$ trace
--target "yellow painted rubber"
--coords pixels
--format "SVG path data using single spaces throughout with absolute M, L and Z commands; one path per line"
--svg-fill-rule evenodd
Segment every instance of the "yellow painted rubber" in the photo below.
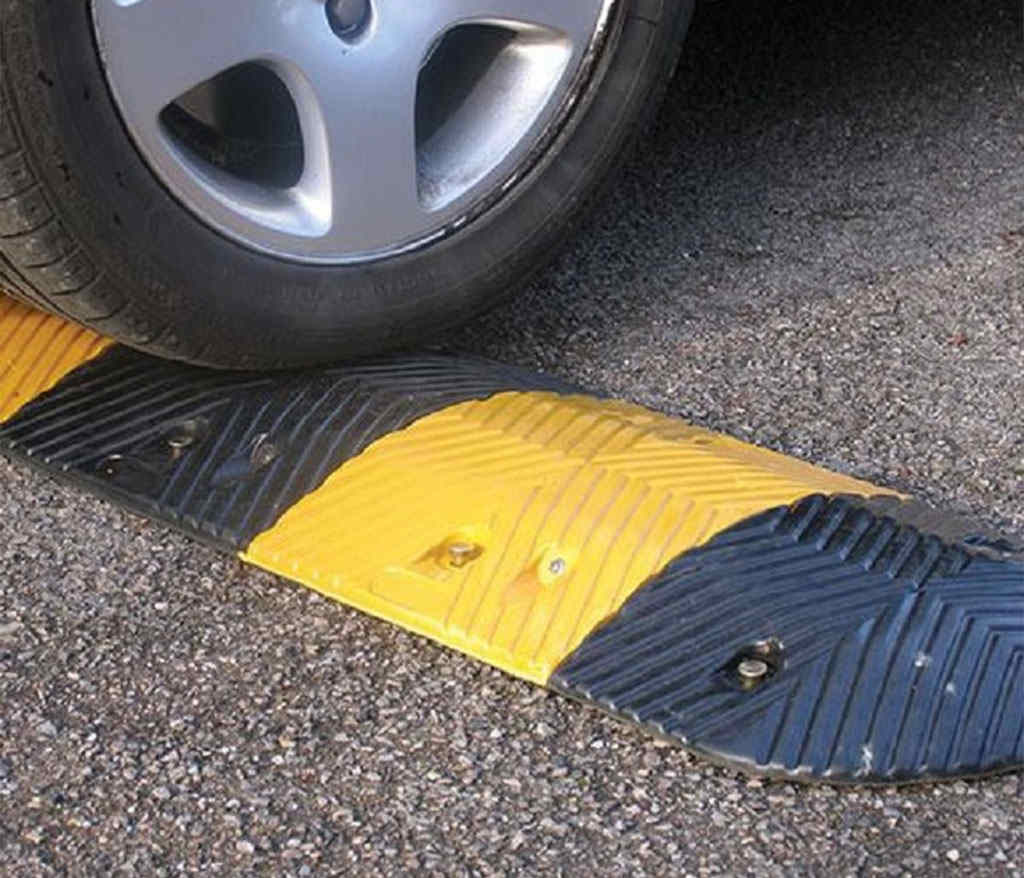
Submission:
M 633 592 L 672 559 L 747 517 L 815 493 L 884 494 L 876 487 L 623 403 L 537 392 L 512 392 L 442 410 L 382 439 L 338 469 L 323 486 L 294 505 L 274 527 L 254 540 L 242 559 L 479 658 L 520 677 L 542 683 L 599 623 L 616 612 Z
M 23 305 L 0 294 L 0 424 L 9 419 L 24 405 L 51 388 L 66 375 L 106 349 L 112 343 L 88 330 Z

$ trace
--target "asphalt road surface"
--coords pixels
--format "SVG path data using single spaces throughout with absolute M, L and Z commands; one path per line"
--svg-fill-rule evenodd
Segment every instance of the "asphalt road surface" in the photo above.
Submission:
M 639 731 L 271 577 L 18 466 L 0 462 L 0 874 L 385 873 L 390 872 L 624 874 L 1023 874 L 1024 780 L 1021 775 L 908 789 L 829 789 L 760 782 L 701 763 Z M 996 0 L 725 0 L 702 9 L 660 121 L 589 226 L 516 303 L 446 340 L 446 345 L 548 370 L 785 452 L 913 493 L 1015 533 L 1024 533 L 1024 160 L 1024 47 L 1019 2 Z

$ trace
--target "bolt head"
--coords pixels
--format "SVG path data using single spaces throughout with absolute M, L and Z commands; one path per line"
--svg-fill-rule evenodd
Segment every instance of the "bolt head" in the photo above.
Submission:
M 164 436 L 164 440 L 166 444 L 176 456 L 182 452 L 198 443 L 203 438 L 207 425 L 204 418 L 191 418 L 172 425 Z
M 769 672 L 770 668 L 767 662 L 761 659 L 753 658 L 745 658 L 737 665 L 737 672 L 742 679 L 746 681 L 757 681 L 763 679 Z
M 482 548 L 478 545 L 473 543 L 462 541 L 457 541 L 448 545 L 447 549 L 450 562 L 453 567 L 460 568 L 479 557 L 482 553 Z
M 172 450 L 179 451 L 186 449 L 194 443 L 194 436 L 183 430 L 178 430 L 167 436 L 167 444 Z
M 266 434 L 262 434 L 257 440 L 253 447 L 250 459 L 254 469 L 258 470 L 268 466 L 275 461 L 280 454 L 279 450 Z

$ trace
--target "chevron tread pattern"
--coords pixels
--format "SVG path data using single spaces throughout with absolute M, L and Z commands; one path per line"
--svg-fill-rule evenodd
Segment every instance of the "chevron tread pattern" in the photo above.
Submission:
M 482 400 L 507 389 L 572 390 L 554 379 L 489 362 L 438 355 L 409 356 L 311 372 L 256 374 L 216 372 L 161 360 L 116 347 L 29 404 L 0 429 L 0 447 L 73 477 L 131 507 L 170 523 L 208 541 L 239 550 L 274 523 L 283 512 L 323 482 L 335 469 L 377 440 L 438 409 L 469 400 Z M 174 450 L 175 435 L 183 430 L 193 432 L 187 447 Z
M 263 566 L 508 670 L 668 735 L 714 759 L 776 776 L 881 784 L 991 772 L 1024 765 L 1024 550 L 1000 537 L 866 485 L 627 404 L 589 398 L 557 380 L 485 361 L 425 353 L 307 372 L 263 374 L 213 372 L 159 360 L 115 346 L 84 330 L 0 297 L 0 448 Z M 737 673 L 742 658 L 764 658 L 769 674 L 753 684 Z M 479 550 L 465 565 L 448 563 L 455 545 Z
M 753 517 L 676 560 L 631 597 L 617 615 L 589 636 L 554 674 L 554 687 L 677 739 L 694 750 L 732 764 L 781 776 L 882 783 L 996 771 L 1024 764 L 1024 559 L 1008 552 L 980 551 L 965 543 L 947 543 L 901 520 L 899 505 L 885 501 L 886 515 L 871 510 L 872 501 L 816 496 Z M 769 665 L 776 671 L 754 688 L 743 687 L 735 670 L 738 657 L 755 655 L 768 643 L 779 652 Z
M 717 532 L 764 509 L 797 500 L 814 491 L 873 493 L 875 488 L 627 404 L 578 396 L 515 392 L 449 407 L 381 440 L 337 470 L 321 488 L 305 497 L 246 550 L 245 559 L 534 681 L 545 683 L 561 661 L 600 623 L 673 558 L 711 538 Z M 474 533 L 478 559 L 454 572 L 434 560 L 459 533 Z M 557 558 L 559 573 L 549 577 L 549 564 Z

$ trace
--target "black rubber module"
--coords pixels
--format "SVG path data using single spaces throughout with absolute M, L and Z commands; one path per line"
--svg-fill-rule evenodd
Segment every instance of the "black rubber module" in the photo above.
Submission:
M 884 783 L 999 771 L 1024 763 L 1024 560 L 1009 545 L 978 538 L 954 543 L 920 532 L 910 521 L 921 520 L 920 509 L 893 503 L 813 496 L 790 508 L 772 509 L 722 533 L 704 547 L 685 554 L 637 592 L 614 618 L 590 635 L 553 675 L 553 687 L 658 731 L 715 760 L 779 776 L 847 782 Z
M 213 371 L 155 358 L 116 346 L 25 406 L 12 420 L 0 426 L 0 448 L 70 477 L 132 509 L 160 519 L 206 541 L 235 550 L 245 548 L 256 535 L 270 528 L 295 502 L 318 487 L 337 468 L 378 439 L 436 411 L 461 402 L 485 399 L 506 390 L 579 391 L 558 379 L 483 360 L 430 354 L 377 359 L 359 364 L 299 372 L 252 374 Z

